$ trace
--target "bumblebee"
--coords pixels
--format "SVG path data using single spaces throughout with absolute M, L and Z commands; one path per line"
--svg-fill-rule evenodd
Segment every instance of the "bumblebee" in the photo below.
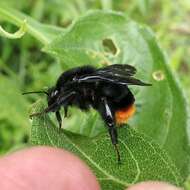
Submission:
M 60 129 L 62 124 L 62 118 L 60 112 L 61 107 L 65 108 L 64 109 L 65 117 L 69 116 L 67 115 L 69 106 L 75 106 L 79 108 L 84 111 L 88 111 L 91 107 L 98 111 L 104 121 L 110 135 L 111 141 L 115 148 L 117 153 L 118 161 L 120 161 L 120 156 L 118 148 L 118 137 L 117 130 L 116 126 L 119 126 L 127 122 L 130 117 L 134 114 L 135 110 L 134 104 L 135 100 L 134 96 L 130 90 L 128 86 L 133 85 L 146 86 L 150 86 L 150 84 L 142 82 L 142 81 L 134 77 L 136 70 L 133 66 L 124 64 L 115 64 L 101 68 L 96 68 L 89 65 L 73 68 L 62 73 L 58 79 L 55 86 L 46 91 L 28 92 L 22 94 L 37 93 L 45 93 L 47 97 L 48 106 L 42 112 L 29 115 L 32 117 L 51 112 L 55 112 L 56 118 L 58 122 Z

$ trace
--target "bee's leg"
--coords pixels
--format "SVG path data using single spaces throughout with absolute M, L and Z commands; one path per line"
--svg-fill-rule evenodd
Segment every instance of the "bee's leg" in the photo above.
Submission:
M 111 108 L 111 104 L 109 104 L 106 98 L 102 98 L 102 102 L 100 103 L 99 112 L 101 113 L 102 117 L 106 124 L 108 128 L 109 133 L 111 138 L 112 143 L 114 146 L 117 154 L 118 162 L 119 164 L 120 162 L 120 154 L 118 148 L 118 137 L 117 130 L 115 125 L 115 121 L 113 109 Z
M 64 110 L 65 114 L 64 117 L 67 117 L 68 109 L 68 105 L 65 105 L 65 103 L 67 103 L 72 100 L 76 93 L 73 91 L 71 91 L 71 92 L 65 95 L 60 95 L 60 97 L 57 101 L 58 106 L 59 105 L 63 105 L 64 106 Z M 61 129 L 62 123 L 62 118 L 60 114 L 59 110 L 55 112 L 57 121 L 58 121 L 59 125 L 59 129 Z
M 62 123 L 62 119 L 59 111 L 56 111 L 55 113 L 57 121 L 58 121 L 59 125 L 59 129 L 61 129 Z
M 51 112 L 53 112 L 60 109 L 60 106 L 65 104 L 65 102 L 68 102 L 71 98 L 72 97 L 76 94 L 73 90 L 72 92 L 68 93 L 69 94 L 63 95 L 61 94 L 59 98 L 52 104 L 50 105 L 41 112 L 31 114 L 30 117 L 41 116 L 39 115 L 45 114 Z M 59 112 L 57 115 L 56 113 L 57 120 L 60 121 L 61 121 Z
M 42 115 L 47 113 L 52 112 L 55 110 L 56 110 L 60 107 L 57 103 L 56 101 L 55 103 L 49 106 L 42 111 L 40 112 L 34 113 L 29 115 L 30 118 Z

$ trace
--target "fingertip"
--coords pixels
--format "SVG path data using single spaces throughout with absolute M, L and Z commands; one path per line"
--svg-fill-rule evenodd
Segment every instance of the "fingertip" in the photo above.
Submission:
M 39 146 L 19 151 L 5 157 L 0 160 L 0 177 L 4 177 L 4 180 L 0 182 L 0 186 L 4 185 L 5 189 L 9 189 L 14 182 L 14 189 L 16 189 L 15 186 L 20 188 L 20 185 L 22 185 L 24 190 L 27 186 L 27 189 L 57 189 L 57 190 L 61 189 L 74 190 L 74 189 L 81 190 L 85 190 L 90 189 L 95 190 L 99 190 L 100 188 L 95 176 L 84 162 L 70 152 L 60 149 L 56 148 L 46 147 Z M 10 179 L 15 179 L 11 181 Z
M 125 190 L 180 190 L 182 189 L 177 187 L 164 182 L 152 181 L 148 181 L 150 182 L 143 182 L 133 185 L 130 187 Z

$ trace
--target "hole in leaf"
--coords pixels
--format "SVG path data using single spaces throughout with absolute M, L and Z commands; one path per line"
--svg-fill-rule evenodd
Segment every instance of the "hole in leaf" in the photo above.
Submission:
M 113 39 L 104 39 L 102 42 L 105 53 L 106 52 L 110 53 L 114 55 L 117 53 L 117 48 L 112 40 Z
M 165 76 L 162 70 L 159 70 L 152 73 L 153 78 L 157 81 L 161 81 L 165 79 Z

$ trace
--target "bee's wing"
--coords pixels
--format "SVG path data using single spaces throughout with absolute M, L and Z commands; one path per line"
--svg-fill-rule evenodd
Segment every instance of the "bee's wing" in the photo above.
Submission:
M 114 64 L 112 65 L 98 69 L 97 69 L 96 73 L 99 73 L 104 74 L 102 73 L 111 74 L 123 76 L 132 76 L 136 74 L 136 68 L 130 65 L 124 64 Z
M 87 83 L 104 82 L 108 82 L 116 84 L 127 85 L 136 85 L 145 86 L 149 86 L 152 84 L 145 83 L 140 80 L 130 76 L 124 76 L 126 77 L 122 76 L 124 77 L 118 75 L 114 75 L 114 73 L 98 73 L 96 74 L 97 73 L 89 75 L 81 76 L 78 80 L 78 82 L 81 83 Z
M 148 86 L 152 84 L 145 83 L 140 80 L 133 77 L 133 76 L 136 72 L 136 69 L 132 66 L 128 65 L 116 64 L 114 65 L 112 65 L 98 69 L 93 73 L 91 74 L 80 76 L 81 77 L 77 80 L 81 83 L 85 83 L 100 82 L 108 82 L 117 84 L 128 85 L 133 85 Z

